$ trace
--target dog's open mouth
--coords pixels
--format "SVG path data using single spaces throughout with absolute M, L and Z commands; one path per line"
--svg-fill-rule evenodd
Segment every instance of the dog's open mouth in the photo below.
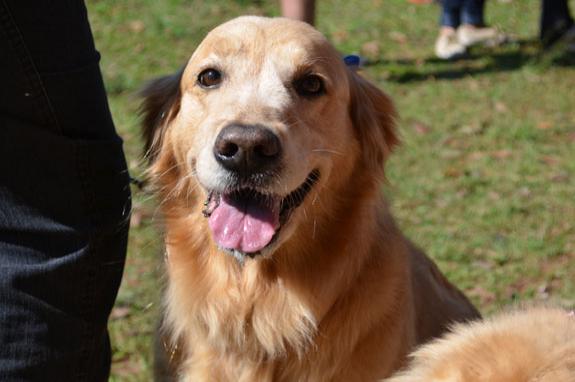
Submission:
M 205 204 L 204 214 L 209 220 L 209 226 L 217 243 L 221 248 L 239 252 L 252 257 L 271 244 L 278 235 L 281 228 L 288 220 L 295 209 L 302 204 L 305 198 L 319 178 L 319 170 L 313 170 L 299 187 L 286 196 L 282 196 L 271 194 L 264 194 L 252 188 L 244 188 L 227 193 L 210 192 Z

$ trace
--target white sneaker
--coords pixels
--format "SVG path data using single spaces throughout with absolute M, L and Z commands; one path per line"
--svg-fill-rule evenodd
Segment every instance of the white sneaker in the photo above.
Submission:
M 507 36 L 496 29 L 488 27 L 478 27 L 471 25 L 462 25 L 457 30 L 457 34 L 459 42 L 466 47 L 468 47 L 479 44 L 491 47 L 500 45 L 507 40 Z
M 454 30 L 453 32 L 449 33 L 442 32 L 438 37 L 435 43 L 435 53 L 438 58 L 447 60 L 454 59 L 463 55 L 466 53 L 466 47 L 459 42 L 457 34 Z

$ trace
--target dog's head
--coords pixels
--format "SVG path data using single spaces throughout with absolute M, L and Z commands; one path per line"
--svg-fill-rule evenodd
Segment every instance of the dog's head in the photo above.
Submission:
M 322 35 L 307 24 L 291 20 L 254 17 L 241 17 L 215 28 L 201 43 L 183 70 L 175 75 L 154 81 L 144 91 L 144 135 L 153 178 L 168 193 L 183 188 L 205 203 L 204 211 L 212 237 L 219 247 L 240 256 L 271 253 L 289 239 L 307 211 L 314 211 L 312 194 L 337 193 L 343 185 L 354 182 L 351 175 L 361 171 L 374 179 L 381 179 L 385 159 L 397 141 L 394 129 L 395 110 L 386 95 L 346 67 L 341 57 Z

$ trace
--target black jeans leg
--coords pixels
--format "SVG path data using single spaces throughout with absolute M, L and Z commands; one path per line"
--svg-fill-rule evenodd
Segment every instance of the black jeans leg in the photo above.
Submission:
M 110 347 L 107 330 L 107 320 L 117 293 L 124 266 L 130 205 L 129 179 L 120 138 L 116 135 L 108 107 L 98 63 L 99 56 L 94 46 L 83 2 L 79 0 L 0 0 L 0 381 L 107 381 L 110 365 Z
M 540 24 L 540 40 L 546 45 L 550 45 L 560 38 L 563 33 L 573 26 L 574 22 L 569 10 L 568 0 L 542 0 L 542 6 Z

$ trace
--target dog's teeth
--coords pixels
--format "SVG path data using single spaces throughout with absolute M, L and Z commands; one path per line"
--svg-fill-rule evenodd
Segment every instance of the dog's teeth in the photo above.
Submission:
M 214 200 L 214 192 L 210 191 L 207 198 L 204 202 L 203 204 L 204 208 L 202 211 L 203 216 L 206 218 L 210 217 L 213 211 L 218 207 L 219 203 L 219 198 L 216 200 Z

